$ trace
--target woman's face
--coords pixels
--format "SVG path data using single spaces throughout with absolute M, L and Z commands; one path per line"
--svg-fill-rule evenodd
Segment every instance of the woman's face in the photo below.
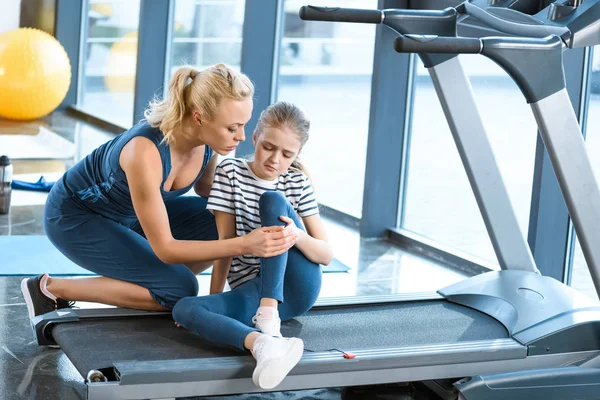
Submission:
M 233 151 L 241 141 L 245 141 L 245 126 L 250 119 L 252 114 L 253 104 L 252 97 L 243 100 L 223 99 L 213 121 L 207 121 L 201 117 L 200 113 L 194 111 L 194 117 L 197 122 L 201 122 L 200 126 L 200 140 L 206 144 L 219 154 L 225 155 Z
M 286 127 L 277 128 L 273 127 L 265 127 L 260 135 L 254 134 L 253 139 L 255 150 L 255 156 L 253 164 L 252 162 L 253 171 L 259 178 L 267 180 L 274 180 L 281 174 L 287 171 L 291 164 L 297 156 L 301 148 L 301 143 L 296 134 Z

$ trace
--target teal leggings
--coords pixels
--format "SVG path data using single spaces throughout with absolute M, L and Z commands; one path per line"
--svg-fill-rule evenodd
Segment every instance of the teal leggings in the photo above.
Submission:
M 44 221 L 45 232 L 52 243 L 69 259 L 83 268 L 102 276 L 133 283 L 148 289 L 152 297 L 161 305 L 171 309 L 182 297 L 197 295 L 199 288 L 197 279 L 193 272 L 183 264 L 166 264 L 157 257 L 145 237 L 139 222 L 135 222 L 129 227 L 102 216 L 83 209 L 71 200 L 64 200 L 61 206 L 57 206 L 51 201 L 46 202 Z M 217 240 L 218 236 L 214 217 L 206 208 L 207 199 L 196 196 L 182 196 L 165 201 L 172 233 L 174 237 L 181 240 Z

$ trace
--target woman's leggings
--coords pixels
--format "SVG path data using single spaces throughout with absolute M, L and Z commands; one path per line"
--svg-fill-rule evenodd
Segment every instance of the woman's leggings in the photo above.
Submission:
M 286 321 L 302 314 L 309 310 L 317 300 L 321 286 L 321 266 L 309 260 L 293 246 L 290 250 L 278 256 L 261 259 L 260 272 L 258 276 L 228 292 L 200 297 L 187 297 L 179 301 L 173 309 L 173 316 L 176 322 L 208 341 L 219 344 L 232 346 L 244 350 L 244 340 L 248 334 L 257 330 L 253 327 L 252 318 L 256 313 L 261 298 L 272 298 L 279 301 L 279 315 L 282 321 Z M 289 216 L 299 228 L 304 228 L 295 211 L 282 193 L 273 191 L 263 193 L 259 201 L 259 210 L 262 226 L 286 225 L 279 216 Z
M 148 289 L 154 300 L 164 307 L 171 308 L 183 297 L 197 295 L 199 288 L 197 279 L 193 272 L 183 264 L 166 264 L 157 257 L 145 237 L 139 222 L 134 222 L 130 228 L 95 213 L 86 211 L 69 200 L 64 202 L 60 208 L 48 201 L 45 208 L 44 228 L 49 239 L 66 257 L 83 268 L 105 277 L 133 283 Z M 182 196 L 165 201 L 167 211 L 172 233 L 175 239 L 184 240 L 218 240 L 218 235 L 214 217 L 206 208 L 207 199 L 196 196 Z

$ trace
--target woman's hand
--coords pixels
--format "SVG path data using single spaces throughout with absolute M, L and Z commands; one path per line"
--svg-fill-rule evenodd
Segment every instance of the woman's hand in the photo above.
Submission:
M 246 235 L 242 236 L 243 240 L 244 254 L 252 254 L 258 257 L 272 257 L 283 253 L 293 246 L 298 239 L 294 230 L 287 227 L 274 226 L 258 228 Z

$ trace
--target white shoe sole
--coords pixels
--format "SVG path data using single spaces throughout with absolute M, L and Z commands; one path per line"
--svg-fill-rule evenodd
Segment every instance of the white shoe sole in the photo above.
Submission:
M 294 338 L 289 341 L 284 357 L 276 358 L 267 361 L 261 365 L 257 365 L 254 371 L 252 379 L 255 384 L 262 389 L 272 389 L 279 385 L 287 375 L 301 359 L 304 349 L 304 344 L 302 340 L 298 338 Z
M 31 320 L 35 317 L 35 313 L 32 299 L 29 291 L 27 286 L 27 282 L 29 278 L 26 278 L 21 281 L 21 291 L 26 304 L 30 320 Z

